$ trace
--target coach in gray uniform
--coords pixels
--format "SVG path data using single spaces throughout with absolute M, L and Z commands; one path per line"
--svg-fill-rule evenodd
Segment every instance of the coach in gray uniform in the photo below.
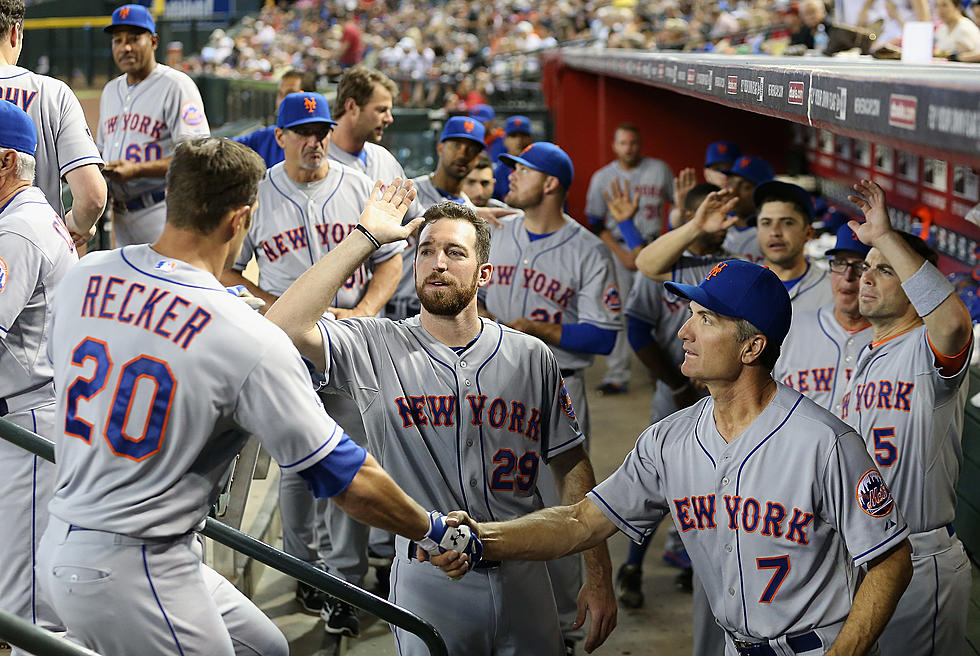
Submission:
M 871 341 L 871 324 L 860 313 L 858 298 L 860 283 L 860 269 L 870 248 L 859 241 L 850 227 L 844 224 L 838 231 L 835 247 L 825 253 L 830 259 L 830 279 L 834 302 L 817 309 L 802 309 L 794 312 L 792 324 L 773 372 L 774 378 L 795 389 L 838 416 L 842 414 L 841 401 L 860 354 Z
M 477 316 L 476 290 L 490 282 L 490 230 L 485 222 L 459 203 L 443 202 L 428 209 L 420 233 L 415 265 L 416 287 L 422 303 L 421 315 L 397 323 L 384 319 L 320 320 L 324 300 L 379 244 L 404 238 L 419 222 L 401 227 L 388 216 L 362 217 L 359 234 L 353 234 L 293 284 L 267 314 L 325 376 L 325 386 L 349 392 L 362 409 L 372 451 L 395 480 L 416 496 L 442 508 L 463 505 L 482 518 L 514 517 L 543 506 L 539 484 L 542 462 L 549 463 L 561 488 L 563 501 L 581 497 L 594 478 L 575 415 L 554 357 L 541 341 Z M 413 561 L 415 546 L 399 537 L 392 574 L 391 601 L 413 611 L 434 624 L 446 640 L 450 653 L 479 655 L 563 654 L 556 609 L 546 568 L 541 564 L 485 562 L 463 582 L 450 583 L 437 571 Z M 586 556 L 589 578 L 580 600 L 593 616 L 588 650 L 600 644 L 616 622 L 608 552 L 602 543 Z M 397 628 L 394 636 L 401 656 L 427 654 L 417 638 Z
M 669 512 L 702 579 L 714 616 L 728 634 L 726 652 L 730 656 L 868 654 L 911 576 L 907 525 L 858 434 L 823 408 L 772 379 L 771 368 L 790 323 L 791 303 L 781 282 L 771 271 L 744 261 L 730 260 L 718 264 L 699 286 L 666 283 L 672 293 L 690 299 L 691 316 L 678 333 L 686 350 L 682 373 L 705 383 L 712 395 L 645 430 L 621 467 L 574 506 L 549 508 L 522 519 L 500 523 L 471 523 L 464 513 L 451 513 L 447 523 L 470 522 L 484 542 L 483 558 L 545 559 L 583 549 L 619 531 L 638 542 Z M 432 559 L 454 576 L 464 572 L 470 557 L 447 553 Z M 868 566 L 863 581 L 858 568 Z
M 72 239 L 56 211 L 46 201 L 41 190 L 33 186 L 37 132 L 29 115 L 12 103 L 0 102 L 0 417 L 51 439 L 55 437 L 55 394 L 52 381 L 53 369 L 46 350 L 50 319 L 50 301 L 56 287 L 77 257 Z M 60 624 L 46 600 L 38 597 L 34 557 L 37 543 L 48 521 L 47 502 L 51 499 L 54 471 L 53 465 L 10 443 L 0 440 L 0 535 L 0 551 L 3 555 L 3 565 L 0 569 L 0 608 L 51 630 Z
M 89 240 L 92 229 L 104 210 L 107 196 L 106 182 L 101 173 L 103 161 L 95 144 L 78 100 L 69 87 L 59 80 L 37 74 L 16 65 L 23 46 L 23 24 L 25 9 L 23 0 L 4 0 L 0 5 L 0 93 L 4 98 L 25 110 L 37 126 L 38 146 L 34 156 L 36 163 L 35 185 L 43 192 L 47 201 L 65 221 L 78 247 Z M 61 190 L 62 178 L 68 182 L 72 196 L 72 207 L 66 215 Z
M 787 289 L 795 311 L 818 308 L 831 302 L 833 298 L 828 273 L 811 263 L 804 254 L 804 245 L 813 236 L 812 219 L 812 205 L 808 192 L 795 185 L 774 180 L 757 186 L 754 193 L 756 205 L 759 209 L 757 239 L 763 255 L 763 264 L 777 275 Z M 704 278 L 714 264 L 709 262 L 679 270 L 676 266 L 685 250 L 702 234 L 732 227 L 739 217 L 727 215 L 739 200 L 732 191 L 711 193 L 694 219 L 680 228 L 670 231 L 645 248 L 637 257 L 638 269 L 653 280 L 669 280 L 692 284 Z M 748 254 L 737 253 L 733 256 L 751 259 Z

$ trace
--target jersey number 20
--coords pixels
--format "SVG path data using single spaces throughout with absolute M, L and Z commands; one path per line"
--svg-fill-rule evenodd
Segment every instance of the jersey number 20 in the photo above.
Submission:
M 141 354 L 128 362 L 120 369 L 103 434 L 112 452 L 116 455 L 140 461 L 159 451 L 176 387 L 176 381 L 166 362 Z M 77 416 L 78 400 L 89 400 L 105 390 L 113 369 L 113 364 L 106 343 L 90 337 L 78 344 L 72 353 L 71 365 L 81 367 L 90 359 L 96 365 L 89 379 L 79 375 L 67 389 L 67 408 L 64 432 L 91 445 L 92 424 Z M 130 436 L 126 432 L 129 416 L 134 410 L 134 393 L 142 378 L 152 385 L 153 389 L 141 436 Z

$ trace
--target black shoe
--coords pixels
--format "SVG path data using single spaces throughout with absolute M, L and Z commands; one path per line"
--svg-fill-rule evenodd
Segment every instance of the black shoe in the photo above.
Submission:
M 304 611 L 314 615 L 320 613 L 324 606 L 327 595 L 318 589 L 306 584 L 302 582 L 298 582 L 296 594 L 296 599 L 302 607 Z
M 338 599 L 328 596 L 320 615 L 325 623 L 325 632 L 333 634 L 345 635 L 355 638 L 359 636 L 359 619 L 353 606 Z
M 576 640 L 566 638 L 564 641 L 565 652 L 565 656 L 575 656 L 576 651 L 575 650 Z
M 620 567 L 616 579 L 618 598 L 621 604 L 627 608 L 639 608 L 643 606 L 644 602 L 644 596 L 642 590 L 642 571 L 640 565 L 627 563 Z
M 628 385 L 626 384 L 604 383 L 597 387 L 597 391 L 604 395 L 611 395 L 628 394 Z
M 693 570 L 689 568 L 681 571 L 674 579 L 675 585 L 679 590 L 690 593 L 693 591 Z

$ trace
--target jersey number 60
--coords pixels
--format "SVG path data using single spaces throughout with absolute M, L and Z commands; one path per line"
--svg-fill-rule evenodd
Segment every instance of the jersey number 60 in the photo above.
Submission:
M 159 451 L 176 388 L 176 381 L 166 362 L 141 354 L 128 362 L 121 368 L 103 433 L 111 451 L 116 455 L 140 461 Z M 89 379 L 79 375 L 67 389 L 67 408 L 64 432 L 91 445 L 92 424 L 77 416 L 78 400 L 90 400 L 106 388 L 113 366 L 107 345 L 102 341 L 89 337 L 78 344 L 72 353 L 71 365 L 83 367 L 88 359 L 96 365 Z M 129 417 L 133 409 L 134 393 L 142 378 L 154 386 L 141 436 L 131 436 L 125 433 Z

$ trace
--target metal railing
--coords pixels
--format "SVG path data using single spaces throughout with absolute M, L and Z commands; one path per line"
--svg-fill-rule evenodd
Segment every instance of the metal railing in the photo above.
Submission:
M 298 559 L 212 518 L 207 518 L 205 528 L 199 533 L 219 543 L 241 552 L 270 567 L 365 611 L 418 636 L 428 648 L 431 656 L 449 656 L 444 642 L 437 630 L 425 620 L 410 612 Z M 0 417 L 0 437 L 50 462 L 54 462 L 54 446 L 52 442 Z M 92 652 L 58 652 L 55 656 L 91 656 Z M 0 624 L 0 637 L 5 637 L 6 624 Z M 18 645 L 12 638 L 6 638 Z M 55 653 L 43 651 L 39 653 Z
M 0 638 L 30 653 L 48 656 L 98 656 L 95 652 L 70 642 L 28 622 L 6 611 L 0 610 Z

